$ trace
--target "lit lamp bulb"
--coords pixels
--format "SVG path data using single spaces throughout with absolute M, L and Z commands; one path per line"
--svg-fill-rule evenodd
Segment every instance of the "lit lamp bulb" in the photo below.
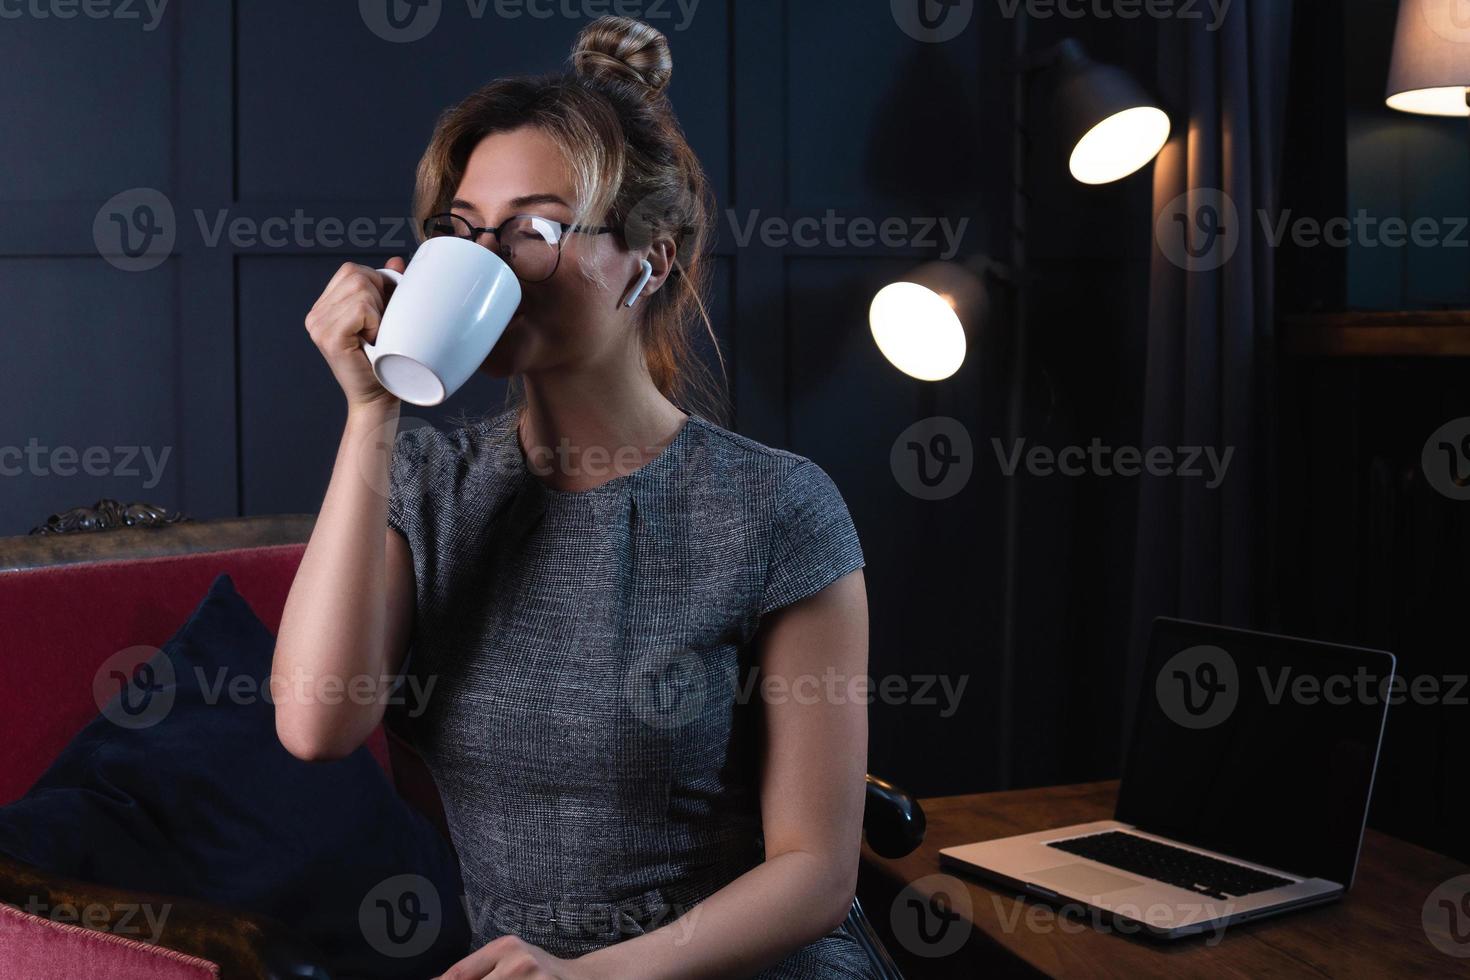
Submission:
M 1115 67 L 1092 61 L 1073 38 L 1058 46 L 1057 66 L 1061 76 L 1056 86 L 1056 124 L 1064 145 L 1073 147 L 1069 162 L 1070 173 L 1081 183 L 1093 185 L 1111 183 L 1133 174 L 1153 160 L 1168 142 L 1172 126 L 1169 117 L 1128 74 Z
M 1168 115 L 1156 107 L 1139 106 L 1118 112 L 1098 123 L 1079 140 L 1070 157 L 1069 166 L 1072 175 L 1081 183 L 1095 185 L 1110 183 L 1131 175 L 1154 159 L 1168 141 L 1171 127 Z
M 1400 0 L 1386 99 L 1389 108 L 1410 113 L 1452 117 L 1470 116 L 1470 107 L 1467 103 L 1467 88 L 1470 84 L 1470 26 L 1459 17 L 1459 0 Z
M 937 262 L 921 266 L 903 280 L 884 286 L 873 298 L 869 312 L 870 328 L 875 342 L 883 356 L 900 371 L 918 380 L 939 381 L 953 376 L 963 364 L 968 346 L 967 329 L 973 329 L 980 313 L 981 287 L 978 278 L 966 268 L 949 263 Z

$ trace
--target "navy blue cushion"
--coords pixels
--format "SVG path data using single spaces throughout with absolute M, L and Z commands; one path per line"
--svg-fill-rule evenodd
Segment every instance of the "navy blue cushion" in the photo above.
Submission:
M 463 888 L 453 851 L 438 830 L 399 796 L 366 746 L 341 761 L 306 762 L 289 755 L 277 738 L 268 684 L 274 638 L 236 591 L 228 575 L 220 574 L 185 626 L 133 676 L 73 740 L 23 798 L 0 809 L 0 852 L 54 874 L 117 887 L 197 898 L 274 917 L 312 942 L 328 959 L 334 977 L 417 978 L 438 974 L 468 952 L 470 938 L 461 898 Z

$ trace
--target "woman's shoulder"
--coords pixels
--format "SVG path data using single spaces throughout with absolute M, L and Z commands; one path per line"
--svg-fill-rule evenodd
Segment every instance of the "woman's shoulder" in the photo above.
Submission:
M 808 501 L 813 504 L 835 506 L 844 504 L 841 495 L 829 474 L 817 463 L 805 455 L 768 445 L 733 431 L 695 414 L 690 414 L 691 433 L 684 461 L 687 467 L 711 485 L 727 493 L 736 489 L 745 496 L 756 496 L 775 504 L 781 501 Z
M 514 446 L 507 435 L 514 425 L 514 411 L 506 411 L 473 418 L 462 418 L 440 425 L 419 417 L 403 417 L 399 419 L 392 452 L 391 481 L 395 489 L 413 487 L 417 495 L 427 498 L 440 498 L 458 493 L 470 486 L 486 489 L 498 481 L 487 479 L 494 474 L 512 475 L 520 458 L 507 452 L 507 447 Z
M 688 421 L 692 432 L 691 444 L 703 451 L 712 462 L 784 474 L 794 467 L 811 461 L 806 457 L 790 451 L 770 446 L 722 426 L 701 416 L 691 413 Z
M 404 417 L 399 420 L 395 445 L 400 450 L 419 454 L 428 459 L 466 460 L 492 456 L 505 441 L 505 435 L 515 423 L 515 411 L 510 409 L 474 417 L 462 417 L 446 423 L 437 424 L 422 418 Z
M 809 457 L 761 443 L 691 414 L 691 424 L 695 426 L 684 463 L 722 503 L 710 506 L 736 509 L 752 528 L 760 530 L 766 566 L 757 611 L 762 615 L 810 595 L 865 564 L 861 543 L 844 498 L 827 472 Z

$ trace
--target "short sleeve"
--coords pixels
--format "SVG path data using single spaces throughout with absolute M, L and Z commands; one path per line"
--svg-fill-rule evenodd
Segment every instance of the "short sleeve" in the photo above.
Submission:
M 424 434 L 433 430 L 428 426 L 397 431 L 390 461 L 387 525 L 402 535 L 408 544 L 415 566 L 415 600 L 417 604 L 417 580 L 421 572 L 420 566 L 426 506 L 424 481 L 427 461 Z M 390 696 L 397 696 L 409 674 L 414 655 L 411 641 L 390 691 Z
M 390 462 L 387 525 L 401 534 L 412 546 L 416 544 L 422 526 L 423 488 L 421 484 L 425 465 L 423 435 L 426 427 L 397 431 Z
M 778 491 L 772 529 L 769 562 L 759 611 L 761 615 L 813 595 L 843 576 L 864 566 L 865 562 L 856 530 L 842 496 L 828 474 L 812 461 L 803 459 L 785 477 Z

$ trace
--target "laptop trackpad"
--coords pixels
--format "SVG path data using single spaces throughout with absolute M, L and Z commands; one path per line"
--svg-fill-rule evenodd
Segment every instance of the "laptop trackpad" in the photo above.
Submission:
M 1073 863 L 1039 871 L 1027 873 L 1024 877 L 1048 888 L 1077 895 L 1096 896 L 1119 890 L 1144 886 L 1146 882 L 1111 873 L 1089 864 Z

